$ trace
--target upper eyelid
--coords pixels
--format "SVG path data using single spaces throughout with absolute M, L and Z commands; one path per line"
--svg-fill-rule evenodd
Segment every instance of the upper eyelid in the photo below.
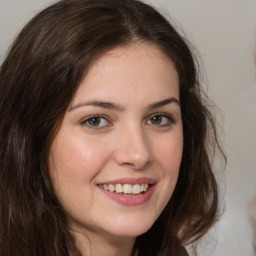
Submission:
M 155 112 L 157 113 L 153 113 L 147 116 L 146 119 L 149 119 L 150 118 L 158 115 L 163 116 L 169 117 L 173 119 L 175 119 L 173 114 L 172 114 L 165 112 Z
M 106 117 L 102 115 L 92 115 L 88 116 L 84 118 L 79 122 L 81 126 L 83 126 L 85 128 L 93 131 L 93 130 L 97 131 L 97 130 L 101 131 L 99 130 L 105 129 L 110 126 L 112 126 L 112 124 L 107 117 Z M 105 120 L 106 124 L 102 125 L 96 126 L 89 124 L 90 119 L 94 119 L 92 118 L 103 118 Z
M 160 113 L 155 113 L 149 116 L 146 120 L 147 123 L 149 119 L 150 120 L 152 117 L 156 116 L 160 116 L 165 117 L 169 119 L 170 123 L 175 124 L 177 120 L 172 114 L 167 113 L 163 112 L 158 112 Z
M 107 116 L 99 114 L 92 114 L 94 115 L 90 115 L 85 117 L 80 120 L 80 123 L 83 123 L 93 118 L 103 118 L 107 120 L 109 123 L 110 121 L 110 120 Z
M 89 129 L 93 129 L 97 130 L 98 129 L 102 129 L 112 125 L 112 124 L 109 120 L 109 119 L 104 116 L 100 115 L 93 115 L 89 116 L 85 118 L 84 118 L 80 121 L 79 122 L 81 126 L 84 126 L 88 128 Z M 90 119 L 94 119 L 92 118 L 103 118 L 105 120 L 106 124 L 101 126 L 100 125 L 98 126 L 94 126 L 89 124 Z
M 82 124 L 85 123 L 92 118 L 104 118 L 108 123 L 112 123 L 112 122 L 111 118 L 103 114 L 93 114 L 91 115 L 90 115 L 81 119 L 79 122 Z M 166 112 L 156 112 L 146 116 L 145 119 L 146 120 L 148 120 L 153 117 L 158 115 L 168 117 L 174 121 L 176 121 L 176 118 L 173 116 L 174 115 Z

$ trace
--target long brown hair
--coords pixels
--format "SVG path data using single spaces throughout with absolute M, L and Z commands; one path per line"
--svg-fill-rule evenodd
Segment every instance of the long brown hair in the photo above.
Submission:
M 54 193 L 48 170 L 48 159 L 49 149 L 67 108 L 75 94 L 81 81 L 97 58 L 112 48 L 140 41 L 149 42 L 159 47 L 174 63 L 179 75 L 181 108 L 184 133 L 184 149 L 179 178 L 173 195 L 163 212 L 149 231 L 137 238 L 135 246 L 141 256 L 166 256 L 172 255 L 179 256 L 186 255 L 183 245 L 195 241 L 205 234 L 218 218 L 218 190 L 212 168 L 211 153 L 215 146 L 219 149 L 214 120 L 207 108 L 207 100 L 203 93 L 198 80 L 196 62 L 187 43 L 161 14 L 148 5 L 136 0 L 62 0 L 43 10 L 24 27 L 13 44 L 0 69 L 0 218 L 0 255 L 9 256 L 47 256 L 80 255 L 70 234 L 65 213 Z

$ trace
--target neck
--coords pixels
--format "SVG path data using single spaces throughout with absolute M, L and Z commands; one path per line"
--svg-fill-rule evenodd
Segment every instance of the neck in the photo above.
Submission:
M 82 255 L 83 256 L 121 256 L 119 255 L 126 256 L 132 256 L 133 254 L 133 250 L 136 238 L 132 237 L 122 237 L 118 236 L 118 237 L 107 235 L 109 234 L 96 233 L 84 234 L 76 232 L 73 232 L 73 233 L 76 243 L 77 248 L 79 249 Z

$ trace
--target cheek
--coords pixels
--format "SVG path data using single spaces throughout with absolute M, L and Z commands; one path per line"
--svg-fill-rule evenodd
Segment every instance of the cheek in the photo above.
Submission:
M 183 136 L 181 132 L 176 133 L 178 134 L 171 135 L 165 138 L 161 141 L 156 144 L 155 151 L 156 157 L 162 166 L 163 170 L 167 173 L 173 174 L 177 173 L 178 174 L 182 156 L 183 148 Z
M 172 196 L 174 189 L 175 189 L 179 173 L 180 165 L 182 156 L 183 146 L 183 137 L 181 131 L 176 133 L 172 133 L 168 134 L 160 141 L 155 142 L 154 148 L 155 152 L 155 157 L 160 167 L 159 173 L 160 177 L 160 182 L 157 193 L 156 210 L 156 216 L 159 216 L 165 207 Z
M 107 152 L 102 149 L 105 147 L 101 147 L 96 141 L 92 141 L 81 138 L 77 138 L 76 136 L 71 137 L 67 137 L 59 135 L 53 143 L 50 156 L 50 159 L 52 163 L 52 167 L 51 169 L 66 175 L 70 175 L 74 178 L 79 178 L 79 176 L 93 176 L 100 168 L 99 156 L 103 159 Z
M 69 136 L 64 136 L 64 134 L 59 133 L 54 140 L 51 148 L 49 160 L 50 166 L 50 174 L 55 192 L 63 207 L 72 215 L 73 209 L 77 209 L 77 204 L 82 202 L 89 207 L 92 203 L 93 197 L 91 190 L 94 181 L 94 177 L 99 173 L 106 158 L 107 152 L 102 149 L 105 149 L 98 144 L 101 142 L 93 142 L 79 138 L 76 136 Z
M 164 140 L 159 142 L 158 146 L 156 148 L 156 158 L 158 159 L 158 163 L 161 165 L 162 175 L 162 185 L 161 183 L 162 189 L 163 194 L 162 194 L 165 199 L 163 200 L 166 204 L 168 202 L 175 188 L 177 181 L 182 157 L 183 147 L 183 141 L 182 128 L 176 132 L 178 133 L 169 134 Z

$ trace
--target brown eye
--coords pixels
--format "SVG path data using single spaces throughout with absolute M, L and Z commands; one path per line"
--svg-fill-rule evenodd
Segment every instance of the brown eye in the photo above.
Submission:
M 86 126 L 90 128 L 102 128 L 109 125 L 109 123 L 105 117 L 99 116 L 92 116 L 90 117 L 89 117 L 82 121 L 81 124 Z
M 90 126 L 99 126 L 101 122 L 101 119 L 98 117 L 95 117 L 88 119 L 87 122 Z
M 162 120 L 162 116 L 158 115 L 157 116 L 153 116 L 151 119 L 151 123 L 154 124 L 161 124 Z
M 149 124 L 161 126 L 167 126 L 175 123 L 175 121 L 173 117 L 167 114 L 156 114 L 152 116 L 151 116 L 149 120 L 148 119 L 147 124 Z

